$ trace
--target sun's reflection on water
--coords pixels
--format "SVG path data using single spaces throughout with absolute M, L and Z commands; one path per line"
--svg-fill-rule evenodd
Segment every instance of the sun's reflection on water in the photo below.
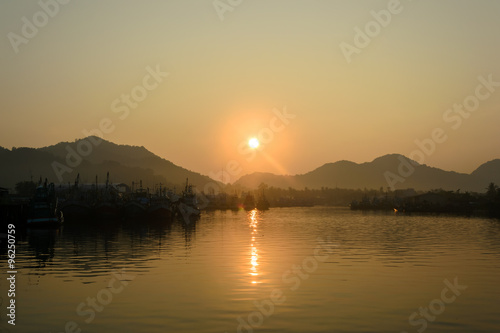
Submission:
M 257 266 L 259 266 L 258 259 L 259 256 L 256 241 L 256 237 L 258 230 L 257 210 L 255 209 L 249 212 L 250 223 L 250 227 L 252 228 L 251 236 L 252 234 L 251 241 L 251 258 L 250 262 L 251 266 L 250 270 L 250 275 L 252 278 L 251 284 L 258 284 L 257 278 L 259 275 Z

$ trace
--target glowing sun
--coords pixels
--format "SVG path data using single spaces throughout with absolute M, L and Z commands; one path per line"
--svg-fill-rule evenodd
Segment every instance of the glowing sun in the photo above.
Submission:
M 257 138 L 251 138 L 248 142 L 249 147 L 253 149 L 255 149 L 259 146 L 259 142 Z

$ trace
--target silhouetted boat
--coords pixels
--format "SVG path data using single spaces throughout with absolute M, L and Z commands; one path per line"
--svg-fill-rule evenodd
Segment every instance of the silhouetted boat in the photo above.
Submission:
M 99 193 L 96 183 L 96 189 L 97 195 L 96 200 L 93 206 L 93 212 L 95 217 L 99 219 L 114 219 L 120 217 L 120 208 L 118 204 L 118 196 L 115 189 L 109 185 L 109 173 L 108 171 L 104 190 L 102 194 Z
M 186 183 L 184 191 L 179 199 L 176 203 L 176 215 L 190 218 L 193 217 L 199 217 L 201 213 L 198 207 L 197 199 L 193 189 L 193 186 L 189 184 L 188 179 L 186 179 Z
M 93 208 L 94 217 L 101 219 L 115 219 L 119 217 L 120 213 L 120 209 L 117 204 L 111 201 L 104 201 L 102 202 L 98 202 Z
M 85 219 L 90 215 L 91 211 L 91 207 L 85 201 L 81 200 L 66 200 L 60 204 L 60 209 L 66 218 L 70 220 L 77 219 Z
M 80 191 L 79 185 L 80 175 L 78 174 L 74 184 L 66 198 L 59 204 L 59 208 L 62 212 L 67 220 L 82 219 L 88 218 L 91 212 L 91 207 L 85 197 L 84 193 Z
M 150 218 L 159 219 L 166 219 L 166 220 L 170 219 L 172 215 L 172 211 L 171 206 L 167 200 L 162 200 L 154 202 L 151 203 L 151 205 L 148 210 L 148 215 Z
M 147 204 L 145 203 L 141 203 L 140 201 L 136 200 L 129 200 L 131 201 L 126 201 L 123 205 L 121 209 L 122 215 L 126 218 L 131 218 L 144 217 L 147 211 Z
M 148 209 L 148 216 L 154 219 L 169 220 L 172 216 L 172 207 L 170 199 L 166 196 L 166 189 L 161 187 L 161 183 L 160 186 L 156 194 L 151 199 L 150 205 Z
M 140 181 L 140 187 L 132 193 L 128 195 L 122 206 L 122 214 L 126 219 L 131 218 L 133 219 L 138 218 L 142 218 L 146 216 L 149 204 L 148 192 L 142 188 L 142 181 Z
M 46 227 L 59 226 L 63 221 L 62 214 L 58 209 L 53 182 L 47 185 L 47 179 L 42 187 L 41 185 L 36 189 L 35 194 L 31 201 L 27 221 L 28 227 Z

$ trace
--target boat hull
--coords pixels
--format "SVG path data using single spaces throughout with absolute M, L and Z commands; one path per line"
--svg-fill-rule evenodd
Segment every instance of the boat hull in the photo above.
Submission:
M 123 217 L 126 219 L 132 219 L 141 218 L 146 216 L 147 211 L 146 207 L 142 204 L 137 202 L 128 202 L 123 206 L 122 211 Z
M 56 227 L 60 226 L 62 222 L 61 218 L 55 217 L 37 217 L 35 218 L 28 218 L 27 221 L 27 226 L 32 228 L 37 227 Z
M 169 205 L 163 204 L 158 204 L 149 208 L 148 213 L 148 217 L 154 219 L 167 219 L 167 220 L 171 219 L 172 215 L 172 211 Z
M 91 209 L 89 205 L 83 203 L 71 202 L 70 203 L 66 203 L 62 204 L 60 209 L 63 213 L 65 218 L 68 220 L 84 219 L 89 217 L 91 213 Z
M 94 217 L 98 219 L 115 219 L 119 218 L 120 212 L 120 211 L 117 205 L 110 203 L 108 203 L 104 202 L 94 207 Z

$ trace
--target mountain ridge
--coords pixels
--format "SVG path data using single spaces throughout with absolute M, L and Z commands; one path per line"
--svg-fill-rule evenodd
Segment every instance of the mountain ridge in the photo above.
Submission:
M 156 155 L 143 146 L 117 144 L 95 136 L 91 136 L 71 142 L 61 142 L 46 147 L 36 148 L 23 147 L 8 149 L 0 146 L 0 187 L 14 188 L 16 182 L 27 180 L 41 176 L 57 183 L 72 183 L 79 172 L 83 182 L 94 182 L 96 174 L 102 181 L 109 170 L 113 181 L 128 183 L 141 180 L 150 187 L 160 183 L 169 186 L 182 186 L 187 177 L 201 192 L 207 183 L 218 184 L 219 188 L 224 189 L 224 185 L 207 176 L 181 167 L 164 158 Z M 244 189 L 255 189 L 262 183 L 276 187 L 302 189 L 306 187 L 313 189 L 321 187 L 354 189 L 361 188 L 377 189 L 390 187 L 394 189 L 411 188 L 418 190 L 428 190 L 440 188 L 447 190 L 483 191 L 490 182 L 500 184 L 500 159 L 494 159 L 480 165 L 470 174 L 448 171 L 418 163 L 400 154 L 394 153 L 377 157 L 369 162 L 358 163 L 346 160 L 326 163 L 304 174 L 288 175 L 278 175 L 268 172 L 255 172 L 241 177 L 229 187 Z M 54 166 L 60 167 L 60 180 Z
M 46 147 L 36 148 L 29 148 L 25 147 L 2 150 L 0 148 L 0 157 L 2 161 L 0 165 L 0 186 L 14 189 L 15 183 L 32 178 L 46 177 L 51 181 L 57 183 L 73 183 L 78 173 L 83 182 L 94 182 L 96 176 L 103 181 L 109 170 L 111 180 L 129 184 L 143 180 L 145 186 L 154 186 L 161 183 L 171 187 L 182 187 L 188 177 L 190 183 L 201 188 L 208 183 L 218 183 L 209 177 L 176 165 L 172 162 L 158 156 L 141 146 L 120 145 L 95 136 L 91 136 L 70 142 L 61 142 Z
M 400 154 L 388 154 L 376 158 L 369 162 L 357 163 L 344 160 L 325 164 L 307 173 L 288 176 L 266 174 L 265 180 L 256 173 L 242 176 L 233 185 L 249 188 L 255 188 L 262 183 L 276 187 L 289 187 L 317 189 L 324 187 L 338 188 L 366 188 L 377 189 L 381 187 L 394 189 L 413 188 L 417 190 L 429 190 L 441 188 L 446 190 L 483 191 L 490 182 L 500 183 L 500 159 L 495 159 L 481 165 L 470 174 L 453 171 L 447 171 L 411 160 Z M 406 173 L 399 170 L 408 169 Z

